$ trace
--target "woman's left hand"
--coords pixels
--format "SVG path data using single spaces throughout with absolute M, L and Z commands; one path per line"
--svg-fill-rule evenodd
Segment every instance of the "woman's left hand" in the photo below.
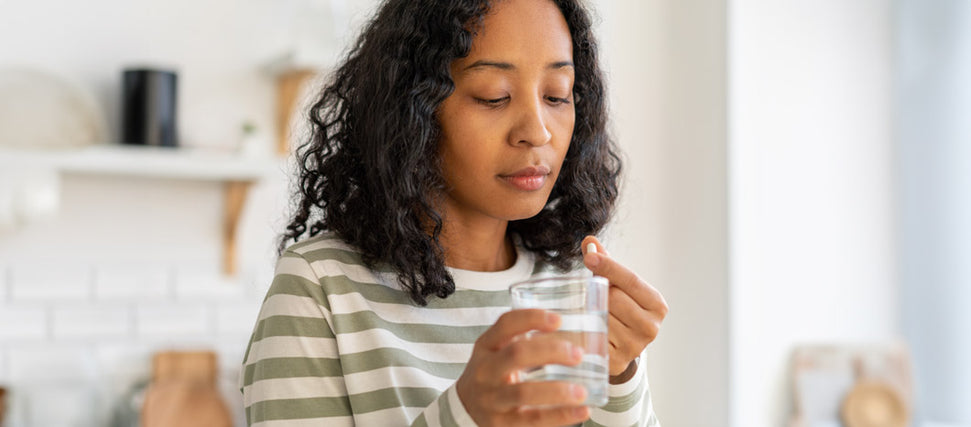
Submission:
M 662 295 L 654 288 L 642 280 L 632 271 L 611 258 L 597 239 L 588 235 L 583 241 L 584 263 L 595 275 L 607 278 L 610 284 L 608 297 L 609 311 L 608 329 L 609 353 L 609 373 L 611 377 L 611 383 L 624 383 L 634 372 L 636 367 L 633 362 L 658 335 L 662 321 L 668 312 L 668 307 Z M 596 253 L 591 253 L 588 249 L 591 243 L 596 244 Z

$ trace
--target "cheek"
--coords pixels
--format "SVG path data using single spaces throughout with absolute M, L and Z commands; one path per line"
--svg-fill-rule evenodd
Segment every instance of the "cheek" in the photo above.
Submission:
M 477 114 L 473 111 L 469 111 L 461 105 L 461 101 L 453 98 L 455 94 L 442 104 L 438 118 L 442 138 L 453 142 L 460 143 L 467 141 L 480 135 L 481 121 Z
M 555 134 L 563 138 L 571 139 L 576 122 L 576 111 L 574 105 L 570 105 L 569 108 L 564 108 L 551 112 L 549 116 L 550 124 L 555 127 Z
M 569 111 L 564 113 L 560 118 L 561 123 L 560 125 L 563 129 L 565 133 L 568 137 L 572 139 L 572 135 L 574 130 L 576 119 L 576 113 L 575 108 L 569 108 Z
M 481 136 L 465 128 L 458 129 L 454 128 L 447 133 L 443 131 L 442 139 L 439 149 L 439 154 L 446 179 L 452 186 L 484 174 L 492 159 L 488 150 L 484 150 L 487 145 Z
M 496 140 L 501 137 L 501 124 L 494 119 L 472 112 L 463 113 L 460 111 L 452 117 L 442 117 L 448 121 L 441 124 L 442 134 L 439 152 L 443 161 L 450 163 L 453 168 L 459 165 L 474 169 L 481 169 L 495 155 L 494 151 L 497 147 Z
M 558 131 L 556 132 L 557 138 L 556 136 L 557 151 L 561 159 L 565 156 L 572 141 L 575 123 L 575 115 L 571 113 L 572 114 L 561 116 L 557 122 Z

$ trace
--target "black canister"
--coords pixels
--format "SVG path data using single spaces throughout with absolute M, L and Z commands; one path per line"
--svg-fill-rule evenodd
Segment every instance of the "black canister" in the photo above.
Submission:
M 122 143 L 130 144 L 174 147 L 178 145 L 177 124 L 177 74 L 172 71 L 153 69 L 128 69 L 123 71 L 123 128 Z

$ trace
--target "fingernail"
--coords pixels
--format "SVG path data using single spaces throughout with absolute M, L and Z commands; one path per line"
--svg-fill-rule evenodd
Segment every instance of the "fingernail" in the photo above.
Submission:
M 587 245 L 587 253 L 590 254 L 596 254 L 597 252 L 597 247 L 595 243 L 592 242 Z
M 546 316 L 546 320 L 547 324 L 552 325 L 556 325 L 558 324 L 560 320 L 560 316 L 556 313 L 552 312 L 547 312 Z
M 583 407 L 579 407 L 574 409 L 573 411 L 575 416 L 578 417 L 587 417 L 588 415 L 588 408 L 584 406 Z
M 575 384 L 571 385 L 571 392 L 572 396 L 576 402 L 582 402 L 585 400 L 587 393 L 585 387 Z

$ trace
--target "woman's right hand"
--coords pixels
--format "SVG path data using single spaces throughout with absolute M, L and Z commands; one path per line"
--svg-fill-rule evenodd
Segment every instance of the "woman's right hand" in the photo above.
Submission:
M 527 339 L 515 339 L 528 331 L 553 332 L 560 326 L 560 315 L 540 309 L 525 309 L 506 312 L 476 342 L 470 360 L 456 384 L 456 390 L 466 410 L 479 426 L 560 426 L 581 423 L 590 417 L 589 408 L 582 405 L 587 393 L 582 386 L 565 382 L 518 382 L 517 377 L 520 370 L 553 363 L 570 366 L 579 365 L 583 350 L 551 334 L 536 334 Z

